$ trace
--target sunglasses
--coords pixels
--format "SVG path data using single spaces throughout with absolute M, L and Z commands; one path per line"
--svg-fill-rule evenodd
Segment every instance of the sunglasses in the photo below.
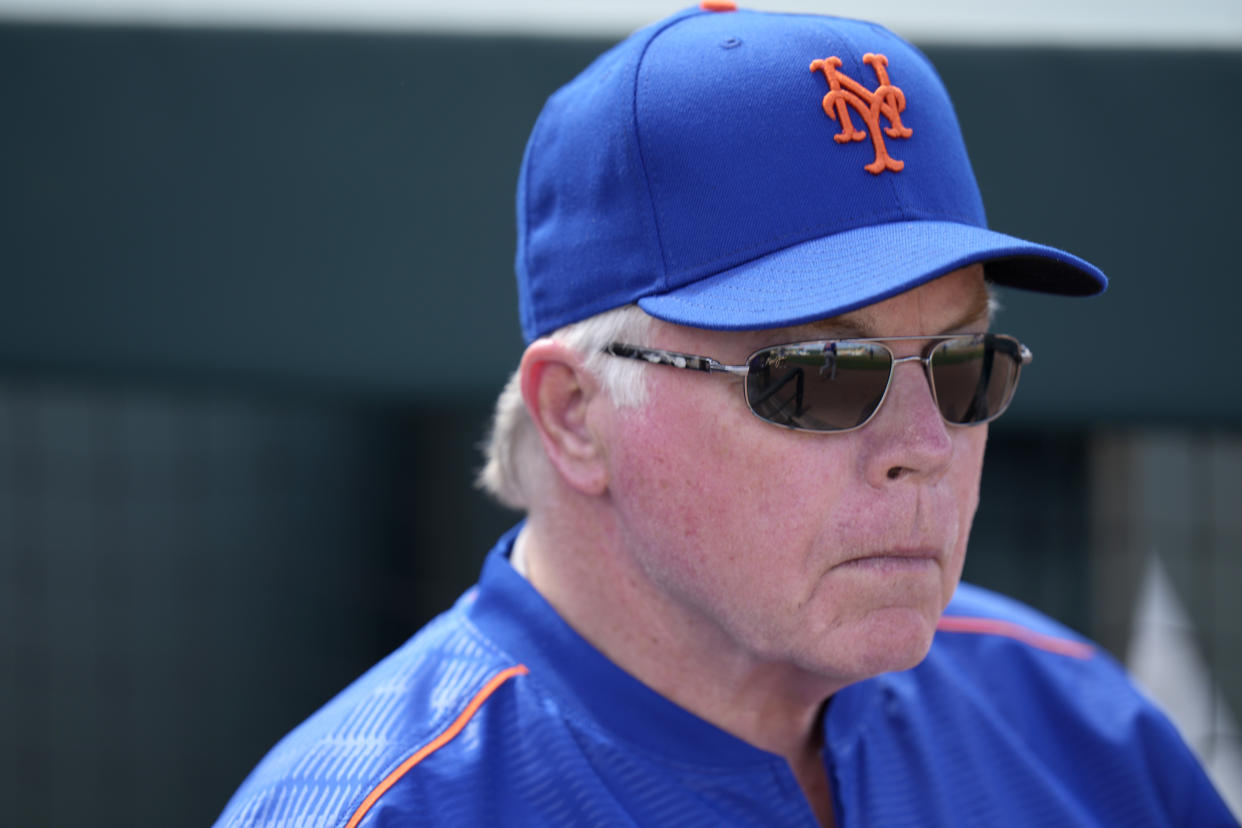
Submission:
M 962 426 L 979 425 L 999 417 L 1012 401 L 1021 367 L 1033 361 L 1030 350 L 1013 337 L 991 333 L 967 335 L 910 336 L 802 342 L 763 348 L 750 355 L 744 365 L 728 365 L 708 357 L 614 343 L 603 349 L 606 354 L 668 366 L 744 377 L 745 400 L 752 412 L 762 420 L 790 429 L 819 432 L 845 432 L 864 427 L 875 415 L 886 397 L 896 365 L 908 362 L 922 363 L 940 414 L 948 424 Z M 929 343 L 922 356 L 897 357 L 886 343 L 917 340 Z

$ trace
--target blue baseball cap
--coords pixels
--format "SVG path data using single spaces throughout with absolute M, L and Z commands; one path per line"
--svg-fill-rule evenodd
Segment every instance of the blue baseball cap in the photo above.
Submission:
M 706 329 L 739 330 L 785 327 L 837 315 L 894 296 L 968 264 L 982 262 L 991 282 L 1049 293 L 1085 296 L 1103 291 L 1108 281 L 1096 267 L 1068 253 L 990 230 L 951 101 L 935 69 L 919 50 L 879 25 L 834 17 L 735 10 L 728 2 L 710 2 L 640 30 L 609 50 L 548 100 L 534 127 L 523 159 L 517 193 L 518 238 L 516 265 L 522 328 L 528 342 L 570 323 L 631 302 L 664 321 Z

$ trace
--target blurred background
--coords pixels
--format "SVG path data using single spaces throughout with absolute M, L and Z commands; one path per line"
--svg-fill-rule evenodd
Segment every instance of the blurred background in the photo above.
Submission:
M 251 766 L 280 737 L 469 586 L 495 537 L 517 519 L 471 488 L 492 401 L 523 348 L 515 310 L 513 192 L 524 141 L 545 97 L 626 32 L 677 8 L 650 0 L 622 4 L 269 0 L 0 0 L 0 811 L 10 825 L 209 825 Z M 1037 354 L 1010 413 L 994 427 L 966 578 L 1020 597 L 1103 643 L 1168 707 L 1235 807 L 1242 808 L 1242 599 L 1242 386 L 1235 357 L 1242 288 L 1236 253 L 1242 173 L 1242 8 L 1235 0 L 1035 2 L 763 3 L 754 7 L 819 10 L 880 20 L 926 49 L 953 93 L 993 227 L 1067 248 L 1099 264 L 1114 281 L 1104 298 L 1074 301 L 1006 292 L 998 329 L 1020 336 Z

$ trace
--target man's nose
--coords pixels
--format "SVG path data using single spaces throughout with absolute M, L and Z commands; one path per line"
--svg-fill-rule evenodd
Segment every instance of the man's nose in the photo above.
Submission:
M 928 374 L 919 356 L 909 356 L 896 359 L 886 398 L 874 418 L 864 429 L 868 443 L 867 478 L 874 486 L 905 478 L 936 480 L 943 474 L 951 460 L 953 446 L 949 429 L 936 403 Z

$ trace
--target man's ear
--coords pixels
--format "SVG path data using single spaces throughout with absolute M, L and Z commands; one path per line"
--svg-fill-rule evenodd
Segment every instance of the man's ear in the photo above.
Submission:
M 540 434 L 548 458 L 566 483 L 583 494 L 600 495 L 607 491 L 608 477 L 603 448 L 589 418 L 590 404 L 601 391 L 597 381 L 586 371 L 579 354 L 561 343 L 543 337 L 526 348 L 520 365 L 521 391 L 528 412 Z

